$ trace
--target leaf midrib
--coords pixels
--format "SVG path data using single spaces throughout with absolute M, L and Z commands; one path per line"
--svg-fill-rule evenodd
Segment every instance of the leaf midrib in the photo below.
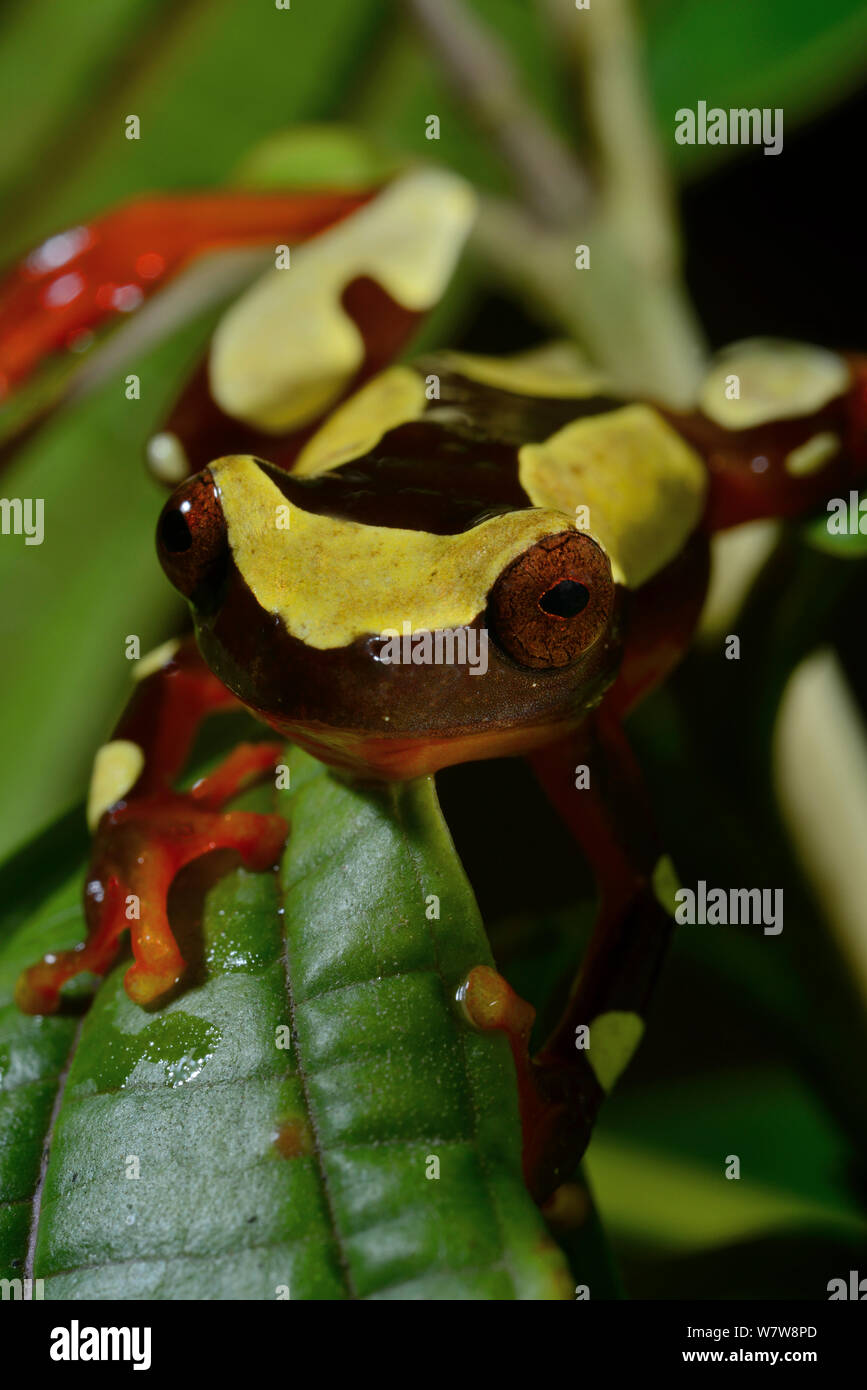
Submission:
M 281 957 L 290 1023 L 290 1027 L 297 1064 L 297 1075 L 301 1087 L 313 1145 L 313 1155 L 317 1168 L 320 1187 L 325 1205 L 330 1232 L 339 1261 L 342 1279 L 348 1295 L 354 1299 L 357 1295 L 346 1250 L 340 1234 L 326 1170 L 318 1126 L 311 1099 L 306 1071 L 303 1064 L 301 1044 L 296 1021 L 296 1003 L 292 981 L 287 922 L 286 902 L 294 884 L 287 891 L 278 873 L 277 882 L 281 939 Z

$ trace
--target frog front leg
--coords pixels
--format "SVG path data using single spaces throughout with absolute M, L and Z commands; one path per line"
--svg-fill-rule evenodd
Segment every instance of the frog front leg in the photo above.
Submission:
M 235 849 L 248 869 L 263 870 L 275 864 L 286 837 L 286 823 L 280 816 L 223 811 L 221 807 L 244 787 L 272 770 L 282 746 L 271 742 L 239 745 L 215 771 L 197 781 L 188 793 L 175 792 L 172 784 L 182 769 L 201 720 L 214 712 L 238 707 L 238 702 L 204 664 L 191 638 L 165 650 L 152 671 L 146 668 L 110 742 L 96 755 L 87 815 L 95 836 L 84 896 L 88 938 L 73 950 L 51 954 L 21 974 L 16 991 L 17 1004 L 27 1013 L 49 1013 L 57 1010 L 62 984 L 83 971 L 104 975 L 115 958 L 122 932 L 129 928 L 134 961 L 124 977 L 128 996 L 141 1005 L 153 1002 L 179 981 L 185 966 L 167 917 L 167 894 L 180 868 L 214 849 Z
M 545 791 L 589 861 L 597 883 L 599 906 L 593 934 L 563 1016 L 532 1063 L 537 1089 L 546 1104 L 538 1110 L 534 1131 L 525 1137 L 525 1173 L 530 1187 L 541 1200 L 570 1175 L 585 1149 L 601 1103 L 629 1061 L 640 1040 L 650 999 L 672 932 L 672 919 L 664 905 L 673 890 L 673 868 L 661 849 L 643 780 L 620 723 L 603 705 L 577 732 L 531 755 L 530 760 Z

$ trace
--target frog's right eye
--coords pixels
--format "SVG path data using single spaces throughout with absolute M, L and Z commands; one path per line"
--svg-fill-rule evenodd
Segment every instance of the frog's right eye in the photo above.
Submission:
M 216 485 L 208 468 L 181 483 L 163 509 L 157 526 L 157 550 L 163 568 L 173 585 L 198 607 L 207 606 L 209 597 L 213 597 L 225 574 L 229 556 L 228 533 Z
M 488 626 L 499 647 L 519 665 L 532 669 L 563 668 L 585 654 L 608 628 L 614 607 L 615 587 L 607 555 L 589 535 L 572 529 L 543 538 L 507 566 L 490 592 L 487 616 Z

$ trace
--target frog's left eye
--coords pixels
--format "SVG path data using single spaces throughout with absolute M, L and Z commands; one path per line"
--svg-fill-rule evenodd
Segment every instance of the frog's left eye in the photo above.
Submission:
M 173 585 L 198 606 L 203 606 L 214 592 L 225 574 L 229 553 L 227 528 L 215 483 L 209 469 L 204 469 L 181 485 L 167 502 L 159 519 L 157 531 L 157 546 L 160 562 Z
M 500 647 L 519 664 L 536 669 L 567 666 L 588 650 L 608 627 L 614 606 L 615 588 L 608 559 L 600 547 L 587 534 L 572 530 L 545 537 L 517 558 L 500 575 L 490 593 L 487 620 L 491 633 Z

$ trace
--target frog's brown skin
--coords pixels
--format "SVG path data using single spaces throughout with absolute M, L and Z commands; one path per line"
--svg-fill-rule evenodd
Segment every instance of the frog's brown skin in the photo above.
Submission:
M 673 872 L 662 855 L 638 772 L 622 733 L 622 717 L 679 661 L 692 636 L 706 589 L 709 530 L 757 515 L 796 514 L 848 485 L 865 465 L 863 364 L 853 361 L 846 386 L 808 415 L 742 432 L 724 428 L 701 414 L 653 414 L 673 455 L 689 440 L 711 478 L 703 502 L 680 498 L 678 545 L 666 549 L 668 512 L 660 512 L 661 550 L 644 540 L 635 561 L 629 505 L 604 518 L 616 545 L 626 537 L 616 568 L 596 539 L 573 526 L 580 492 L 522 545 L 504 544 L 501 566 L 481 588 L 457 574 L 455 590 L 479 595 L 460 625 L 490 632 L 488 673 L 474 676 L 467 665 L 383 665 L 381 626 L 354 633 L 339 537 L 360 526 L 376 537 L 379 572 L 390 578 L 388 532 L 472 539 L 467 566 L 492 517 L 532 525 L 540 507 L 522 483 L 521 450 L 551 440 L 575 421 L 606 423 L 624 404 L 605 391 L 551 394 L 494 386 L 446 358 L 423 361 L 415 370 L 422 381 L 437 376 L 440 396 L 377 434 L 374 444 L 328 467 L 306 467 L 304 450 L 317 442 L 319 422 L 276 432 L 226 415 L 200 371 L 169 422 L 187 460 L 209 464 L 181 484 L 159 520 L 159 555 L 170 578 L 191 603 L 201 656 L 189 640 L 164 654 L 142 681 L 104 754 L 93 802 L 94 856 L 88 878 L 88 940 L 78 951 L 47 959 L 24 974 L 16 997 L 29 1012 L 51 1012 L 64 982 L 83 969 L 106 971 L 122 931 L 130 926 L 135 961 L 126 986 L 138 1003 L 153 1003 L 180 979 L 184 967 L 168 922 L 165 894 L 178 867 L 213 848 L 233 847 L 252 868 L 274 863 L 287 828 L 278 819 L 221 812 L 224 802 L 278 759 L 278 745 L 246 745 L 184 797 L 172 790 L 203 716 L 239 701 L 324 761 L 366 776 L 409 778 L 467 759 L 525 752 L 594 868 L 602 901 L 596 930 L 567 1012 L 532 1067 L 523 1067 L 526 1178 L 542 1200 L 572 1171 L 588 1139 L 599 1104 L 636 1045 L 672 924 L 665 907 Z M 269 589 L 269 566 L 254 563 L 259 539 L 280 560 L 270 526 L 244 534 L 244 478 L 270 499 L 286 499 L 296 520 L 330 520 L 335 624 L 323 610 L 307 625 L 291 581 L 284 608 L 259 600 Z M 365 331 L 363 357 L 339 399 L 346 400 L 388 357 L 409 319 L 387 314 L 378 305 L 388 332 Z M 819 475 L 789 477 L 784 460 L 821 431 L 844 443 Z M 564 616 L 544 605 L 560 583 L 584 588 L 585 606 Z M 395 603 L 385 608 L 413 620 L 397 591 L 402 583 L 421 601 L 406 562 L 394 566 Z M 363 317 L 363 286 L 355 279 L 341 297 Z M 141 900 L 141 920 L 128 922 L 122 908 L 130 892 Z M 591 1048 L 575 1050 L 575 1027 L 591 1026 Z M 751 467 L 759 445 L 771 461 L 762 474 Z M 590 785 L 576 789 L 575 768 L 590 767 Z M 259 460 L 221 458 L 228 447 Z

